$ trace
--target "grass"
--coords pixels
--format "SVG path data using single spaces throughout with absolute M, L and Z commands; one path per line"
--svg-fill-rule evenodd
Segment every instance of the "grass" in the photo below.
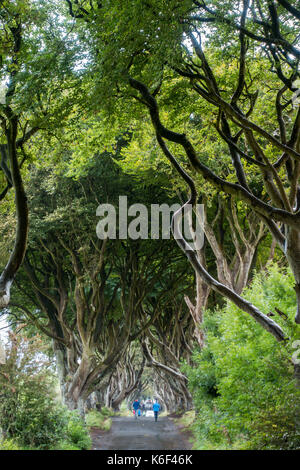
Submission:
M 195 421 L 195 410 L 190 410 L 192 411 L 188 411 L 183 414 L 178 418 L 174 418 L 174 422 L 184 431 L 187 431 L 190 435 L 189 440 L 193 447 L 193 449 L 196 449 L 195 444 L 195 437 L 194 432 L 193 425 Z
M 101 411 L 92 410 L 87 413 L 86 418 L 86 423 L 89 428 L 94 427 L 98 428 L 104 431 L 109 431 L 111 427 L 112 423 L 112 421 L 109 415 L 108 416 L 104 410 L 104 415 L 101 409 Z
M 128 407 L 126 401 L 123 401 L 120 407 L 120 411 L 116 413 L 116 416 L 129 417 L 133 416 L 132 410 L 128 409 Z
M 181 428 L 188 431 L 192 431 L 193 424 L 195 420 L 195 411 L 193 410 L 189 411 L 187 411 L 179 418 L 174 418 L 175 423 Z
M 193 410 L 185 412 L 180 418 L 175 418 L 175 420 L 174 420 L 179 426 L 184 428 L 185 429 L 190 429 L 190 428 L 194 422 L 195 418 L 195 411 Z
M 133 416 L 133 412 L 131 410 L 125 409 L 127 410 L 121 410 L 115 414 L 118 416 L 127 417 L 129 417 Z

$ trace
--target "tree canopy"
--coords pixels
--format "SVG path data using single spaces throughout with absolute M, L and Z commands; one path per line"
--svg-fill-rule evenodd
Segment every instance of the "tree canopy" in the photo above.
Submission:
M 199 446 L 216 445 L 239 448 L 241 439 L 263 448 L 285 446 L 284 432 L 265 439 L 269 427 L 283 425 L 293 448 L 298 445 L 297 406 L 300 369 L 293 357 L 293 345 L 299 338 L 300 310 L 300 214 L 299 1 L 290 0 L 122 0 L 49 0 L 0 0 L 0 270 L 0 309 L 14 335 L 20 324 L 30 338 L 40 333 L 48 348 L 46 352 L 55 365 L 64 404 L 84 415 L 88 408 L 105 406 L 118 410 L 122 403 L 148 391 L 157 396 L 169 411 L 194 409 L 204 415 L 197 421 Z M 98 221 L 114 206 L 115 221 L 121 221 L 120 196 L 136 208 L 135 215 L 126 214 L 138 236 L 123 236 L 120 225 L 100 238 Z M 174 236 L 167 240 L 162 227 L 154 237 L 148 220 L 143 238 L 141 204 L 150 215 L 153 207 L 167 207 L 169 220 L 164 220 Z M 195 246 L 195 226 L 202 228 L 203 245 Z M 264 420 L 256 439 L 252 420 Z M 182 226 L 184 221 L 194 236 L 188 240 Z M 277 361 L 268 367 L 273 354 Z M 289 405 L 282 403 L 286 393 Z M 286 424 L 293 414 L 293 425 Z

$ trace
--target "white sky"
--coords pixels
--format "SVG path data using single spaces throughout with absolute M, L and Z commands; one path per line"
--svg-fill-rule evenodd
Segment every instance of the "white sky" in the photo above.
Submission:
M 4 315 L 0 317 L 0 341 L 3 343 L 1 344 L 5 344 L 7 338 L 8 332 L 8 325 L 5 317 Z

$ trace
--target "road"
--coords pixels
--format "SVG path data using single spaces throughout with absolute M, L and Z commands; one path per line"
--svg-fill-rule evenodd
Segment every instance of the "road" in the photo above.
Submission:
M 132 417 L 114 417 L 111 428 L 109 432 L 105 432 L 94 429 L 92 431 L 93 449 L 96 450 L 186 450 L 191 449 L 191 445 L 186 434 L 180 431 L 175 425 L 172 420 L 166 417 L 159 418 L 157 423 L 152 417 L 141 417 L 136 420 Z

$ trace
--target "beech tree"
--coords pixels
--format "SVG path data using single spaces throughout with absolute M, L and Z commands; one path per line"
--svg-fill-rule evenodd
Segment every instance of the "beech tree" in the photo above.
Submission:
M 61 95 L 64 91 L 72 102 L 71 84 L 69 80 L 75 56 L 65 28 L 60 25 L 60 31 L 53 27 L 53 21 L 58 19 L 56 8 L 58 2 L 52 2 L 47 6 L 38 1 L 18 1 L 2 0 L 0 4 L 0 121 L 1 125 L 0 136 L 1 169 L 0 176 L 0 200 L 3 204 L 9 196 L 9 190 L 13 188 L 15 198 L 16 226 L 13 247 L 6 263 L 1 262 L 0 289 L 0 308 L 9 304 L 11 285 L 23 261 L 27 245 L 29 220 L 27 199 L 22 176 L 26 161 L 33 157 L 29 150 L 32 139 L 39 131 L 47 129 L 50 133 L 61 126 L 61 121 L 70 111 Z
M 205 308 L 218 305 L 227 299 L 248 314 L 280 342 L 288 339 L 280 321 L 242 296 L 263 250 L 262 266 L 279 250 L 293 272 L 298 303 L 295 330 L 300 322 L 300 254 L 299 205 L 300 112 L 297 100 L 299 12 L 296 3 L 277 0 L 199 0 L 145 0 L 103 1 L 89 0 L 52 2 L 1 0 L 0 5 L 0 48 L 1 123 L 0 146 L 1 154 L 0 191 L 3 239 L 1 243 L 0 307 L 7 307 L 10 301 L 10 287 L 15 281 L 9 313 L 18 322 L 24 320 L 52 339 L 64 399 L 70 408 L 105 404 L 117 409 L 121 400 L 132 397 L 147 386 L 149 367 L 153 376 L 155 392 L 169 408 L 178 407 L 189 409 L 192 405 L 187 378 L 181 369 L 184 358 L 189 364 L 195 338 L 201 348 L 206 345 L 202 325 Z M 132 202 L 156 203 L 181 201 L 181 208 L 173 215 L 172 230 L 180 234 L 177 247 L 173 240 L 99 240 L 96 236 L 96 207 L 103 202 L 117 203 L 120 194 L 126 194 Z M 205 206 L 202 228 L 205 234 L 205 245 L 196 251 L 180 231 L 185 207 L 200 203 Z M 29 212 L 31 217 L 31 228 L 28 239 Z M 188 221 L 193 227 L 194 213 Z
M 219 280 L 224 284 L 240 294 L 249 281 L 252 267 L 255 267 L 260 245 L 267 235 L 266 226 L 256 216 L 253 210 L 229 196 L 222 197 L 214 188 L 208 188 L 208 192 L 196 201 L 202 203 L 202 213 L 203 221 L 199 220 L 199 226 L 205 235 L 203 248 L 194 250 L 202 265 L 207 266 L 206 260 L 210 259 L 208 269 L 217 274 Z M 172 191 L 179 201 L 183 201 L 185 194 L 181 187 L 181 181 L 171 165 L 167 164 L 159 153 L 159 148 L 152 135 L 149 126 L 145 125 L 142 129 L 134 129 L 131 140 L 122 152 L 122 159 L 119 163 L 124 171 L 133 174 L 137 178 L 141 178 L 146 182 L 151 181 L 153 177 L 158 178 L 156 170 L 159 170 L 159 183 L 167 187 L 172 187 Z M 195 324 L 195 336 L 200 346 L 203 346 L 204 339 L 200 329 L 203 319 L 203 313 L 208 304 L 208 300 L 211 289 L 195 271 L 195 287 L 196 295 L 195 302 L 185 295 L 185 299 Z M 274 243 L 270 255 L 264 260 L 260 260 L 261 268 L 274 254 Z M 192 219 L 188 223 L 192 228 Z M 207 146 L 211 147 L 210 141 Z M 222 149 L 226 153 L 226 148 Z
M 139 358 L 136 350 L 131 351 L 129 350 L 124 356 L 110 376 L 108 385 L 106 389 L 102 388 L 102 396 L 97 398 L 97 391 L 96 396 L 97 403 L 103 403 L 108 407 L 116 411 L 119 411 L 121 403 L 125 400 L 127 400 L 133 392 L 135 393 L 143 388 L 143 381 L 142 377 L 145 363 L 145 358 Z
M 145 107 L 148 111 L 159 146 L 192 191 L 188 203 L 196 204 L 198 186 L 175 158 L 176 153 L 185 156 L 190 170 L 221 192 L 245 202 L 268 228 L 283 252 L 295 276 L 295 287 L 299 302 L 299 216 L 298 212 L 299 148 L 299 110 L 293 108 L 294 82 L 298 74 L 299 51 L 295 45 L 299 27 L 299 13 L 296 7 L 287 2 L 212 1 L 166 2 L 154 1 L 115 2 L 67 2 L 70 14 L 79 20 L 79 28 L 87 27 L 93 39 L 95 85 L 94 106 L 98 106 L 96 98 L 111 111 L 114 107 L 120 111 L 119 101 L 126 103 L 125 111 L 129 117 L 135 109 L 134 101 Z M 173 81 L 178 82 L 179 78 L 185 79 L 185 91 L 194 102 L 195 115 L 199 114 L 202 106 L 214 116 L 215 138 L 225 142 L 232 162 L 226 164 L 230 175 L 224 177 L 220 171 L 200 158 L 202 141 L 195 142 L 187 121 L 184 132 L 164 123 L 165 85 Z M 212 277 L 183 239 L 178 241 L 199 276 L 216 292 L 226 297 L 248 313 L 279 340 L 286 339 L 280 326 L 230 288 Z M 262 74 L 251 76 L 258 59 L 263 64 L 272 80 L 268 91 Z M 218 74 L 220 57 L 228 67 L 229 80 L 227 84 L 220 81 Z M 181 210 L 174 219 L 174 226 L 179 223 L 182 215 Z M 237 60 L 237 69 L 230 67 L 234 56 Z M 246 170 L 251 162 L 255 177 Z M 294 320 L 300 323 L 299 307 Z M 266 103 L 267 95 L 271 102 Z
M 141 339 L 141 344 L 144 356 L 146 359 L 146 366 L 153 368 L 152 374 L 155 394 L 160 397 L 168 410 L 173 412 L 177 409 L 189 410 L 192 406 L 192 397 L 188 389 L 188 382 L 187 377 L 180 371 L 181 363 L 185 359 L 189 364 L 193 345 L 193 322 L 188 310 L 185 307 L 183 300 L 178 304 L 178 298 L 165 305 L 164 314 L 157 318 L 149 328 L 145 337 Z
M 131 347 L 163 311 L 166 300 L 174 296 L 174 290 L 186 275 L 185 259 L 178 253 L 174 242 L 157 240 L 160 250 L 148 240 L 99 240 L 96 235 L 96 209 L 99 202 L 108 200 L 115 204 L 124 183 L 128 192 L 130 186 L 109 154 L 103 154 L 78 181 L 57 175 L 49 169 L 31 170 L 31 178 L 28 190 L 31 213 L 31 229 L 29 245 L 22 269 L 17 278 L 10 309 L 20 322 L 24 320 L 52 339 L 62 394 L 65 402 L 70 408 L 79 408 L 83 413 L 86 401 L 95 403 L 95 396 L 88 399 L 94 392 L 99 399 L 117 408 L 121 400 L 126 398 L 138 384 L 143 367 L 138 373 L 134 368 L 121 374 L 121 369 L 127 366 L 132 359 Z M 116 386 L 116 378 L 121 377 L 126 387 Z M 133 181 L 129 192 L 134 201 L 134 186 Z M 106 186 L 108 175 L 113 179 L 113 184 Z M 189 292 L 188 286 L 184 285 L 182 292 Z M 36 185 L 37 181 L 42 181 L 41 186 Z

